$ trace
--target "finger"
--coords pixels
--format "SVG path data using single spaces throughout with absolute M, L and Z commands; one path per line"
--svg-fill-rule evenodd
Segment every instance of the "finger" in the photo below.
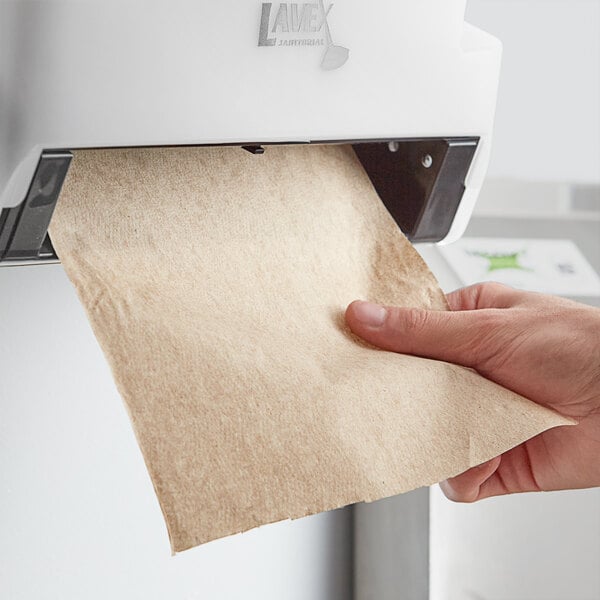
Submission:
M 472 502 L 495 496 L 528 492 L 538 492 L 544 489 L 553 489 L 546 487 L 540 487 L 531 459 L 532 451 L 529 446 L 533 440 L 517 446 L 498 457 L 440 484 L 447 497 L 458 502 Z
M 455 311 L 476 310 L 491 308 L 509 308 L 515 305 L 521 297 L 523 293 L 508 286 L 493 282 L 481 283 L 460 289 L 450 293 L 446 297 L 451 310 Z
M 491 351 L 485 342 L 497 329 L 501 322 L 493 311 L 431 311 L 409 308 L 386 307 L 366 302 L 357 301 L 352 303 L 346 311 L 346 320 L 353 332 L 372 344 L 389 351 L 415 355 L 450 362 L 474 368 L 488 357 Z
M 485 485 L 493 477 L 500 465 L 501 461 L 501 457 L 497 457 L 480 465 L 472 468 L 461 474 L 440 483 L 440 487 L 448 499 L 456 502 L 469 503 L 482 499 L 482 489 Z

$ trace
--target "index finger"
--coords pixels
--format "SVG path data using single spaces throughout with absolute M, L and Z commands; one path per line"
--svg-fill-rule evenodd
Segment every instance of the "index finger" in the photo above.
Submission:
M 466 287 L 447 294 L 447 301 L 452 311 L 460 311 L 475 310 L 497 308 L 509 308 L 517 304 L 521 292 L 503 284 L 492 282 L 481 283 Z

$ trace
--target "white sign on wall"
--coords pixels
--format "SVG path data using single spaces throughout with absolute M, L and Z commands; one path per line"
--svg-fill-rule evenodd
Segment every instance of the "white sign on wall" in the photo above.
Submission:
M 495 281 L 521 289 L 564 296 L 600 296 L 600 278 L 572 240 L 485 238 L 470 238 L 466 237 L 440 249 L 443 255 L 465 286 L 484 281 Z

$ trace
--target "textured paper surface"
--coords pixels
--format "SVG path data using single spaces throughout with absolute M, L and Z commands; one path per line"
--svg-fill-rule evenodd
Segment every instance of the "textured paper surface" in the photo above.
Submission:
M 350 147 L 345 146 L 269 147 L 262 157 L 237 148 L 187 148 L 77 151 L 50 227 L 55 248 L 85 307 L 128 410 L 163 511 L 174 552 L 273 521 L 307 515 L 364 500 L 370 501 L 436 482 L 482 462 L 565 420 L 459 366 L 371 349 L 352 336 L 344 324 L 343 311 L 350 301 L 360 298 L 398 305 L 446 310 L 445 299 L 431 273 L 388 215 Z

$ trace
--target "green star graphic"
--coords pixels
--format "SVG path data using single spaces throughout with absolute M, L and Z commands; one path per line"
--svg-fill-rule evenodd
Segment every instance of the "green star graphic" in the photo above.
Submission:
M 494 271 L 506 269 L 511 269 L 525 271 L 531 271 L 526 267 L 522 266 L 519 261 L 520 257 L 523 253 L 522 251 L 509 254 L 496 254 L 481 252 L 472 252 L 471 255 L 482 257 L 489 261 L 487 268 L 487 272 L 490 273 Z

